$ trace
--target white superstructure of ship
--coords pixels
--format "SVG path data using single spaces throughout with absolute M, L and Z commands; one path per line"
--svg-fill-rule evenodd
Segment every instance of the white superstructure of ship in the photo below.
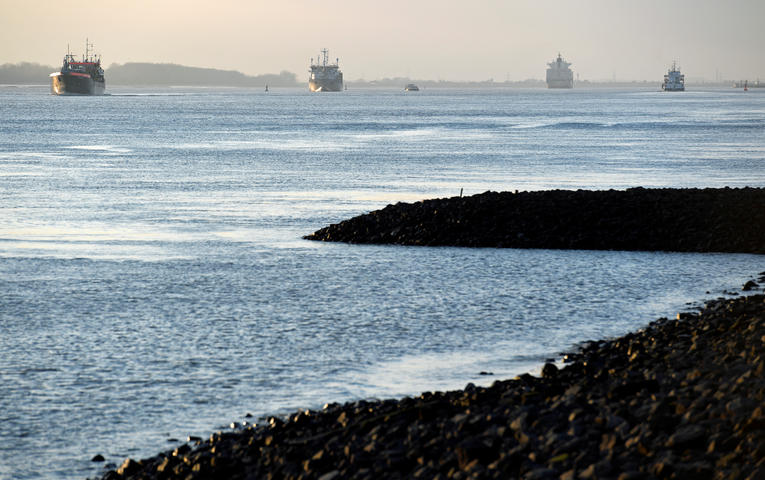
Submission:
M 548 63 L 549 67 L 546 72 L 546 80 L 548 88 L 573 88 L 573 71 L 569 68 L 572 64 L 565 61 L 559 52 L 557 59 L 552 62 Z
M 684 76 L 676 65 L 676 62 L 674 62 L 666 75 L 664 75 L 664 79 L 662 85 L 662 90 L 667 91 L 684 91 Z
M 309 83 L 309 90 L 313 92 L 340 92 L 343 88 L 343 75 L 339 68 L 339 59 L 333 64 L 328 62 L 328 49 L 321 49 L 321 59 L 317 58 L 316 63 L 311 59 Z

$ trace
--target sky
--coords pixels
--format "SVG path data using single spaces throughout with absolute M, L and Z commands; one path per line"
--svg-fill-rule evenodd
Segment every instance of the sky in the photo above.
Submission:
M 106 66 L 131 62 L 164 62 L 192 66 L 236 70 L 252 75 L 289 71 L 306 78 L 309 62 L 327 47 L 331 59 L 338 58 L 346 80 L 403 77 L 427 80 L 466 81 L 544 79 L 546 64 L 561 53 L 580 80 L 637 80 L 660 81 L 674 60 L 689 80 L 709 81 L 765 78 L 765 0 L 387 0 L 100 0 L 93 2 L 63 2 L 52 0 L 0 0 L 0 63 L 32 62 L 58 67 L 68 46 L 79 57 L 88 38 Z

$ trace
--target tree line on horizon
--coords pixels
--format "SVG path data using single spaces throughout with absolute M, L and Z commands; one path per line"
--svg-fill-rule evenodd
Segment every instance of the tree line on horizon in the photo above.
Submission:
M 294 87 L 302 84 L 298 82 L 296 74 L 284 70 L 277 74 L 247 75 L 237 71 L 195 67 L 163 63 L 126 63 L 124 64 L 113 64 L 104 69 L 108 85 L 125 85 L 148 86 L 152 85 L 171 86 L 220 86 L 243 87 L 262 87 L 266 85 L 278 87 Z M 50 73 L 55 72 L 59 68 L 28 62 L 0 65 L 0 84 L 47 84 Z

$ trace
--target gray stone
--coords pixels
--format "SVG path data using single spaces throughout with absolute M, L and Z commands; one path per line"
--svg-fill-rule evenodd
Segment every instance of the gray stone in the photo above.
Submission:
M 667 441 L 667 446 L 673 448 L 681 449 L 686 448 L 701 447 L 706 445 L 706 433 L 703 427 L 696 425 L 687 425 L 679 428 L 675 433 L 671 435 Z

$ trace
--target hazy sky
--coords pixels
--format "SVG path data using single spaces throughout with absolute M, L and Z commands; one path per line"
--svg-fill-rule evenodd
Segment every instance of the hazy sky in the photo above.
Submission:
M 238 70 L 248 74 L 277 73 L 285 69 L 306 78 L 309 61 L 325 46 L 333 59 L 338 57 L 347 80 L 403 76 L 419 79 L 470 80 L 544 78 L 545 65 L 561 51 L 581 80 L 628 79 L 659 81 L 674 59 L 689 79 L 765 79 L 765 0 L 475 0 L 471 1 L 429 0 L 103 0 L 84 2 L 45 0 L 0 0 L 0 63 L 33 62 L 58 66 L 69 44 L 76 55 L 83 53 L 86 36 L 94 43 L 105 64 L 133 62 L 168 62 L 193 66 Z

